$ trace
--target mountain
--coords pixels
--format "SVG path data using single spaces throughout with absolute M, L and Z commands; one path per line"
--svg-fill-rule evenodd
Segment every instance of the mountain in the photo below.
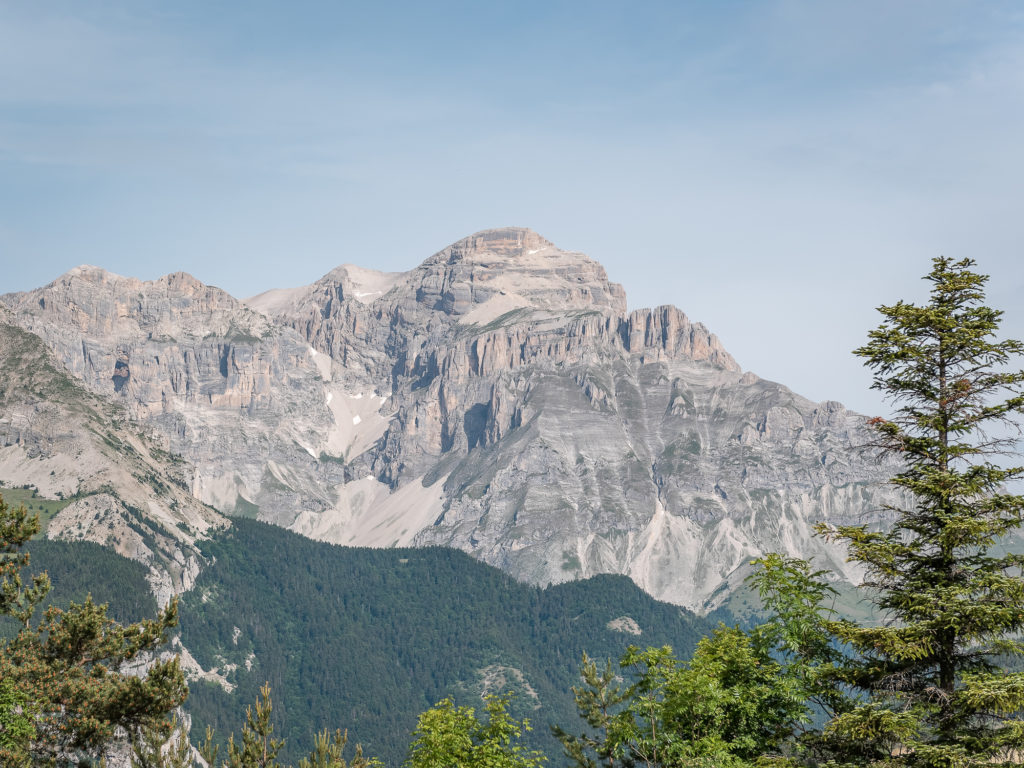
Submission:
M 249 515 L 327 542 L 380 547 L 438 545 L 457 547 L 522 579 L 544 585 L 604 573 L 622 573 L 659 598 L 702 611 L 715 606 L 735 587 L 751 557 L 773 549 L 811 557 L 846 580 L 856 580 L 842 553 L 812 537 L 814 521 L 873 520 L 891 492 L 880 485 L 895 469 L 860 448 L 869 441 L 861 418 L 834 402 L 812 403 L 780 385 L 743 372 L 711 332 L 673 307 L 627 311 L 625 292 L 585 255 L 560 249 L 528 229 L 508 228 L 477 233 L 440 251 L 407 273 L 386 273 L 342 265 L 309 286 L 267 292 L 243 302 L 180 272 L 148 283 L 82 266 L 39 290 L 0 297 L 20 327 L 43 338 L 58 360 L 93 393 L 120 406 L 190 468 L 188 487 L 197 499 L 224 512 Z
M 10 313 L 0 307 L 0 485 L 33 487 L 44 497 L 65 500 L 48 524 L 48 533 L 52 538 L 99 543 L 148 566 L 150 588 L 163 605 L 173 594 L 189 588 L 201 567 L 196 541 L 227 522 L 217 511 L 199 502 L 190 492 L 186 464 L 166 451 L 135 424 L 121 406 L 89 390 L 58 362 L 40 338 L 11 323 Z

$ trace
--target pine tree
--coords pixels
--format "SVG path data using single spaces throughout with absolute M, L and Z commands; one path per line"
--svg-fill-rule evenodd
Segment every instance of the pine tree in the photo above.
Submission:
M 199 749 L 206 763 L 213 768 L 283 768 L 276 758 L 284 744 L 284 739 L 273 739 L 272 734 L 274 727 L 271 721 L 272 703 L 269 684 L 263 684 L 254 707 L 247 707 L 245 724 L 243 725 L 241 743 L 236 743 L 234 733 L 230 735 L 227 747 L 227 758 L 222 764 L 219 760 L 219 746 L 215 744 L 212 730 L 208 726 L 205 740 Z
M 96 605 L 89 596 L 83 604 L 72 603 L 65 611 L 51 605 L 37 624 L 31 623 L 36 609 L 51 587 L 45 574 L 32 577 L 30 587 L 23 584 L 20 571 L 30 563 L 24 546 L 39 529 L 38 515 L 30 517 L 24 507 L 10 508 L 0 496 L 0 615 L 10 615 L 23 626 L 14 638 L 0 642 L 0 760 L 6 766 L 82 763 L 101 755 L 122 729 L 132 735 L 157 726 L 186 699 L 187 689 L 177 658 L 149 662 L 143 675 L 124 672 L 130 665 L 149 660 L 166 639 L 167 633 L 177 622 L 177 603 L 172 601 L 156 618 L 122 626 L 107 617 L 105 605 Z
M 572 688 L 578 713 L 592 732 L 579 735 L 571 734 L 558 726 L 552 726 L 553 735 L 562 743 L 565 755 L 576 768 L 616 768 L 618 746 L 611 732 L 616 728 L 616 716 L 620 717 L 632 694 L 630 687 L 623 684 L 621 678 L 609 659 L 602 670 L 584 651 L 580 672 L 582 686 Z
M 1024 746 L 1024 673 L 1007 673 L 998 665 L 1002 656 L 1023 654 L 1024 606 L 1023 554 L 1002 552 L 999 545 L 1023 522 L 1024 497 L 1008 492 L 1007 484 L 1024 476 L 1024 467 L 998 465 L 994 459 L 1013 450 L 1014 418 L 1024 410 L 1024 373 L 1011 367 L 1024 350 L 1021 342 L 994 340 L 1002 313 L 984 305 L 985 276 L 972 272 L 973 261 L 937 258 L 925 279 L 931 283 L 930 300 L 922 306 L 902 302 L 879 309 L 885 320 L 856 352 L 874 372 L 873 388 L 883 392 L 896 409 L 892 418 L 871 420 L 881 448 L 898 456 L 905 467 L 891 482 L 904 492 L 905 505 L 891 508 L 897 520 L 889 532 L 872 532 L 865 525 L 823 529 L 825 535 L 848 543 L 850 558 L 866 566 L 865 584 L 885 621 L 882 626 L 860 626 L 848 621 L 831 623 L 833 631 L 856 651 L 860 660 L 847 671 L 847 681 L 869 697 L 828 724 L 825 734 L 838 743 L 863 745 L 860 758 L 923 766 L 972 766 L 1007 761 Z
M 196 765 L 192 748 L 188 739 L 188 734 L 176 716 L 169 720 L 152 727 L 145 728 L 133 738 L 131 761 L 131 768 L 192 768 Z
M 230 735 L 227 744 L 225 759 L 221 760 L 220 746 L 216 741 L 212 728 L 207 727 L 205 739 L 199 746 L 199 751 L 207 768 L 290 768 L 276 759 L 285 744 L 284 739 L 274 739 L 272 735 L 274 728 L 272 721 L 273 707 L 269 683 L 261 687 L 254 708 L 248 706 L 240 743 L 236 742 L 234 734 Z M 300 759 L 297 768 L 382 768 L 382 764 L 376 758 L 364 758 L 361 745 L 356 744 L 354 757 L 349 761 L 344 758 L 344 752 L 348 742 L 348 734 L 338 729 L 332 736 L 325 730 L 314 736 L 314 748 L 307 757 Z M 166 768 L 177 768 L 175 763 Z M 134 768 L 146 768 L 143 764 Z

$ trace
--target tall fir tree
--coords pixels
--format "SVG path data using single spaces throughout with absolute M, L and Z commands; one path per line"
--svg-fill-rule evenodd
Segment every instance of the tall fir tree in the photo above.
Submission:
M 1024 349 L 1020 341 L 995 339 L 1002 313 L 984 305 L 985 276 L 972 271 L 974 261 L 937 258 L 925 279 L 931 283 L 930 300 L 922 306 L 902 302 L 879 309 L 885 320 L 856 352 L 874 372 L 873 388 L 882 392 L 896 409 L 892 418 L 871 420 L 882 448 L 901 457 L 904 468 L 891 482 L 904 492 L 905 505 L 891 508 L 897 517 L 892 529 L 881 533 L 860 525 L 823 529 L 826 536 L 846 542 L 852 559 L 866 567 L 865 584 L 885 621 L 881 626 L 860 626 L 850 621 L 832 622 L 832 630 L 856 651 L 859 660 L 848 668 L 846 681 L 867 695 L 857 706 L 828 723 L 826 735 L 853 748 L 849 754 L 855 762 L 872 761 L 920 766 L 977 766 L 1010 761 L 1024 745 L 1024 673 L 1006 673 L 998 663 L 1008 655 L 1023 655 L 1024 603 L 1023 554 L 1004 551 L 1005 538 L 1022 524 L 1024 497 L 1009 492 L 1008 485 L 1024 476 L 1024 467 L 995 463 L 996 458 L 1013 454 L 1015 419 L 1024 409 L 1024 372 L 1013 368 Z

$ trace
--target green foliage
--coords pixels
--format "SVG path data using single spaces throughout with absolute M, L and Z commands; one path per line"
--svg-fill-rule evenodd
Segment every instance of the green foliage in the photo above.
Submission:
M 10 679 L 0 678 L 0 760 L 4 765 L 13 768 L 26 768 L 30 765 L 29 750 L 30 742 L 36 737 L 35 714 L 27 695 L 16 687 Z
M 584 688 L 575 688 L 578 710 L 593 732 L 574 737 L 556 728 L 568 757 L 581 768 L 637 764 L 669 767 L 699 764 L 740 766 L 766 755 L 780 755 L 799 724 L 809 720 L 806 695 L 796 676 L 790 674 L 772 658 L 770 647 L 763 644 L 763 635 L 724 626 L 700 641 L 690 662 L 680 662 L 669 647 L 627 650 L 620 663 L 636 681 L 625 690 L 615 682 L 609 665 L 601 675 L 591 660 L 584 658 L 583 672 Z
M 769 615 L 766 622 L 747 631 L 722 625 L 699 642 L 690 661 L 680 662 L 669 647 L 629 648 L 620 660 L 623 676 L 617 676 L 610 662 L 602 670 L 586 655 L 581 670 L 583 685 L 573 688 L 578 712 L 589 728 L 577 736 L 557 727 L 553 729 L 572 765 L 588 768 L 642 765 L 657 766 L 742 766 L 747 764 L 813 762 L 827 756 L 814 729 L 810 726 L 814 712 L 822 710 L 831 715 L 849 710 L 853 704 L 836 682 L 845 657 L 834 647 L 828 626 L 831 609 L 826 605 L 836 592 L 822 582 L 824 572 L 811 570 L 805 561 L 773 554 L 754 562 L 760 568 L 750 579 Z
M 129 675 L 119 671 L 153 652 L 164 640 L 167 630 L 176 624 L 177 606 L 173 602 L 154 619 L 123 626 L 106 617 L 106 606 L 95 604 L 89 596 L 82 604 L 72 603 L 65 609 L 50 605 L 39 624 L 32 626 L 32 616 L 50 588 L 46 574 L 32 578 L 31 586 L 23 586 L 19 570 L 29 565 L 29 555 L 21 549 L 38 529 L 38 518 L 29 518 L 24 508 L 12 509 L 0 499 L 0 613 L 13 617 L 22 627 L 14 638 L 0 641 L 0 676 L 6 690 L 2 721 L 16 723 L 10 730 L 4 725 L 6 755 L 2 755 L 10 764 L 19 765 L 30 759 L 36 765 L 68 760 L 73 754 L 84 758 L 99 756 L 120 727 L 133 734 L 162 722 L 169 711 L 183 702 L 187 691 L 177 659 L 153 662 L 142 676 Z M 31 712 L 33 731 L 26 745 L 18 717 Z
M 40 519 L 40 530 L 33 538 L 37 539 L 41 537 L 49 521 L 62 509 L 71 503 L 71 499 L 50 499 L 39 496 L 36 490 L 29 488 L 12 488 L 0 487 L 0 491 L 9 505 L 16 507 L 24 505 L 30 513 L 34 510 Z
M 0 495 L 0 616 L 10 616 L 22 625 L 27 627 L 35 607 L 46 595 L 50 588 L 49 578 L 44 574 L 33 577 L 31 586 L 25 586 L 22 581 L 21 570 L 30 564 L 30 555 L 22 549 L 25 543 L 40 530 L 39 516 L 30 517 L 26 508 L 22 505 L 12 509 Z
M 486 721 L 477 720 L 474 708 L 456 706 L 451 699 L 445 699 L 420 715 L 406 764 L 407 768 L 539 768 L 547 761 L 540 751 L 530 750 L 518 742 L 521 736 L 530 729 L 528 719 L 518 721 L 509 714 L 509 695 L 491 696 L 485 698 Z
M 578 735 L 572 735 L 557 725 L 552 727 L 553 733 L 561 743 L 565 754 L 574 764 L 583 768 L 594 768 L 601 763 L 613 767 L 620 751 L 610 732 L 616 727 L 616 716 L 622 711 L 632 692 L 621 683 L 609 658 L 603 669 L 599 669 L 595 661 L 584 652 L 580 673 L 583 685 L 572 688 L 578 713 L 591 731 Z
M 94 601 L 108 605 L 108 616 L 119 622 L 132 622 L 157 613 L 157 604 L 150 591 L 147 579 L 148 569 L 142 564 L 128 559 L 107 548 L 92 542 L 80 541 L 70 542 L 32 539 L 21 552 L 31 556 L 32 571 L 47 573 L 52 588 L 35 608 L 38 613 L 53 605 L 67 610 L 72 602 L 81 604 L 91 594 Z M 13 638 L 23 625 L 12 618 L 0 615 L 0 638 Z M 23 567 L 22 578 L 27 573 Z
M 254 707 L 247 708 L 240 743 L 236 743 L 233 733 L 228 739 L 225 760 L 220 760 L 220 746 L 215 739 L 211 728 L 207 727 L 205 739 L 199 750 L 208 768 L 288 768 L 276 760 L 284 745 L 284 740 L 273 738 L 271 686 L 263 684 Z M 361 747 L 357 744 L 352 762 L 345 761 L 343 754 L 347 741 L 347 735 L 338 730 L 332 737 L 325 731 L 316 735 L 312 752 L 299 761 L 298 768 L 374 768 L 382 765 L 375 759 L 363 758 Z M 156 764 L 153 768 L 190 768 L 193 764 L 190 760 L 181 766 Z M 135 768 L 149 768 L 141 765 Z
M 249 706 L 246 711 L 246 719 L 242 731 L 241 744 L 236 744 L 233 733 L 229 738 L 226 751 L 226 759 L 219 763 L 219 748 L 214 741 L 211 732 L 208 727 L 205 742 L 199 749 L 210 768 L 282 768 L 276 759 L 284 743 L 283 740 L 272 738 L 273 726 L 271 722 L 272 704 L 269 685 L 265 684 L 261 689 L 254 708 Z
M 287 741 L 280 758 L 297 761 L 314 732 L 340 717 L 354 740 L 391 766 L 403 761 L 418 714 L 448 696 L 460 705 L 473 705 L 484 692 L 516 691 L 510 706 L 515 717 L 528 716 L 538 727 L 524 735 L 524 744 L 550 752 L 559 747 L 546 727 L 552 722 L 569 722 L 575 712 L 570 691 L 581 653 L 618 658 L 633 637 L 607 628 L 609 621 L 628 614 L 642 629 L 645 642 L 672 645 L 687 654 L 710 625 L 680 608 L 653 600 L 624 576 L 607 576 L 540 589 L 520 583 L 501 572 L 452 549 L 354 549 L 316 542 L 276 527 L 235 518 L 232 527 L 204 545 L 212 561 L 182 601 L 181 639 L 205 668 L 239 665 L 229 679 L 239 687 L 232 695 L 211 683 L 195 682 L 186 705 L 195 722 L 226 734 L 242 716 L 241 702 L 254 700 L 263 681 L 269 681 L 276 695 L 276 732 Z M 482 671 L 495 666 L 522 672 L 523 683 L 511 671 L 485 689 Z
M 348 740 L 348 733 L 337 729 L 332 736 L 326 730 L 314 735 L 314 747 L 309 756 L 299 761 L 298 768 L 373 768 L 382 765 L 376 758 L 364 758 L 361 745 L 356 744 L 354 757 L 350 761 L 346 761 L 343 756 Z
M 194 767 L 193 751 L 186 734 L 176 717 L 171 720 L 144 728 L 133 738 L 131 761 L 132 768 L 190 768 Z
M 775 553 L 771 553 L 752 562 L 759 568 L 746 582 L 753 585 L 768 615 L 767 620 L 753 631 L 761 645 L 770 648 L 771 656 L 780 662 L 782 671 L 802 693 L 810 706 L 832 718 L 851 708 L 852 702 L 841 682 L 841 673 L 847 658 L 837 647 L 829 622 L 836 616 L 831 604 L 839 593 L 824 581 L 827 571 L 812 571 L 807 561 Z
M 879 308 L 885 320 L 857 352 L 874 372 L 874 385 L 897 406 L 893 418 L 871 420 L 882 448 L 902 459 L 904 469 L 891 481 L 912 500 L 906 508 L 896 508 L 897 522 L 889 532 L 873 532 L 860 525 L 824 530 L 825 534 L 848 544 L 851 559 L 866 566 L 865 584 L 888 621 L 882 626 L 861 626 L 849 621 L 832 622 L 831 629 L 859 654 L 844 678 L 869 698 L 830 721 L 825 734 L 836 741 L 864 745 L 858 759 L 873 758 L 918 766 L 970 766 L 1005 760 L 1012 751 L 1024 749 L 1024 729 L 1019 718 L 1024 706 L 1024 674 L 999 669 L 1000 657 L 1024 654 L 1024 581 L 1021 577 L 1024 554 L 994 554 L 1001 538 L 1021 526 L 1024 498 L 1007 492 L 1007 484 L 1024 476 L 1024 468 L 999 466 L 991 459 L 1012 449 L 1013 441 L 1002 437 L 1006 424 L 1024 409 L 1024 372 L 1009 367 L 1024 351 L 1019 341 L 994 341 L 1001 313 L 983 305 L 986 277 L 972 272 L 973 262 L 938 258 L 926 279 L 932 284 L 929 302 L 922 306 L 901 302 Z

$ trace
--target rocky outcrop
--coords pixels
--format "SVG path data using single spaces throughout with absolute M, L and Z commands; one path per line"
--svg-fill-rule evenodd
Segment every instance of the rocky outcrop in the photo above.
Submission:
M 351 415 L 339 426 L 335 413 L 345 394 L 344 386 L 334 381 L 331 359 L 318 353 L 294 331 L 281 327 L 222 291 L 180 272 L 149 283 L 114 275 L 94 267 L 78 267 L 42 289 L 5 297 L 22 327 L 44 339 L 62 363 L 94 393 L 110 398 L 132 417 L 147 424 L 165 451 L 186 461 L 191 470 L 187 486 L 197 498 L 226 512 L 254 513 L 261 505 L 273 508 L 264 515 L 280 524 L 290 524 L 301 510 L 330 508 L 330 488 L 346 479 L 341 463 L 321 460 L 321 455 L 335 457 L 366 431 L 353 428 Z M 379 428 L 368 418 L 368 428 Z
M 858 448 L 867 441 L 860 418 L 835 403 L 815 404 L 741 369 L 711 332 L 672 306 L 627 312 L 625 294 L 600 265 L 579 253 L 562 250 L 528 229 L 510 228 L 481 232 L 452 244 L 407 273 L 385 273 L 342 265 L 308 287 L 269 291 L 243 303 L 182 273 L 146 283 L 82 267 L 37 291 L 2 297 L 21 326 L 43 337 L 59 358 L 92 391 L 111 399 L 148 425 L 162 446 L 194 467 L 187 487 L 203 501 L 336 542 L 380 546 L 415 543 L 456 546 L 531 582 L 545 583 L 605 572 L 627 573 L 655 596 L 696 608 L 716 605 L 752 556 L 775 549 L 818 557 L 852 580 L 843 557 L 810 535 L 814 521 L 868 519 L 888 496 L 878 485 L 892 470 Z
M 65 371 L 38 337 L 12 324 L 9 312 L 0 317 L 0 483 L 9 486 L 30 485 L 46 497 L 71 501 L 49 522 L 46 534 L 52 538 L 95 541 L 150 566 L 150 581 L 160 602 L 190 587 L 201 565 L 196 543 L 214 529 L 228 524 L 225 518 L 193 497 L 187 485 L 187 463 L 172 456 L 146 435 L 122 408 L 93 393 Z

